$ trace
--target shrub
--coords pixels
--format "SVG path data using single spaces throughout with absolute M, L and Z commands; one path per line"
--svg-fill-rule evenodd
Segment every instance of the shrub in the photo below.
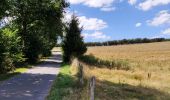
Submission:
M 24 61 L 25 59 L 23 57 L 22 50 L 22 46 L 20 36 L 19 38 L 16 34 L 17 31 L 15 31 L 17 30 L 13 31 L 7 28 L 3 29 L 1 29 L 0 32 L 0 73 L 4 73 L 6 72 L 14 69 L 14 65 L 15 66 Z

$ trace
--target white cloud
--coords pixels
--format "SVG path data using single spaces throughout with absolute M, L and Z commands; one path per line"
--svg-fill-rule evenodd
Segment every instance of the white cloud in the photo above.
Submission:
M 101 7 L 108 7 L 113 5 L 111 4 L 115 1 L 113 0 L 85 0 L 85 5 L 86 5 L 90 7 L 100 8 Z
M 134 26 L 139 27 L 143 24 L 141 23 L 135 23 L 137 24 Z
M 96 39 L 107 40 L 111 39 L 111 37 L 104 34 L 105 33 L 99 32 L 98 31 L 91 34 L 87 33 L 85 33 L 83 34 L 84 38 L 91 38 Z
M 139 4 L 139 8 L 145 11 L 152 9 L 152 8 L 157 6 L 170 4 L 170 0 L 145 0 L 145 1 Z
M 68 0 L 68 2 L 70 2 L 72 4 L 79 4 L 84 2 L 85 1 L 87 0 Z
M 88 18 L 85 16 L 81 16 L 79 17 L 78 17 L 80 21 L 80 25 L 83 26 L 84 30 L 100 30 L 106 28 L 107 26 L 108 28 L 107 23 L 100 19 L 96 18 Z
M 132 5 L 135 5 L 137 2 L 137 0 L 128 0 L 128 3 Z
M 107 12 L 116 10 L 116 8 L 114 7 L 105 7 L 100 9 L 103 11 L 106 11 Z
M 80 24 L 80 26 L 81 28 L 83 25 L 83 29 L 86 30 L 101 30 L 108 27 L 107 23 L 101 19 L 95 18 L 88 18 L 85 16 L 78 16 Z M 68 11 L 65 15 L 65 16 L 64 20 L 63 18 L 64 22 L 66 22 L 70 21 L 71 17 L 71 16 L 74 14 Z
M 170 35 L 170 28 L 167 29 L 162 32 L 163 33 L 161 34 Z
M 158 26 L 168 24 L 170 24 L 170 14 L 167 10 L 163 10 L 161 11 L 155 16 L 156 17 L 151 20 L 149 20 L 147 21 L 149 25 L 154 26 Z
M 89 7 L 97 8 L 101 8 L 101 11 L 103 8 L 107 8 L 108 9 L 107 10 L 103 10 L 104 11 L 114 11 L 112 10 L 108 10 L 109 9 L 112 9 L 114 7 L 112 5 L 115 0 L 68 0 L 68 2 L 70 2 L 72 4 L 81 4 L 85 5 Z

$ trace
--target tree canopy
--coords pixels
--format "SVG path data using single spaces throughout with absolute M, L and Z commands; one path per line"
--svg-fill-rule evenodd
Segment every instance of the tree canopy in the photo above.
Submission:
M 23 55 L 18 58 L 23 58 L 27 61 L 31 63 L 34 63 L 38 61 L 41 56 L 49 56 L 51 52 L 50 50 L 56 45 L 57 37 L 58 36 L 62 36 L 64 23 L 62 21 L 64 10 L 67 6 L 68 8 L 68 3 L 63 0 L 1 0 L 0 3 L 0 10 L 1 8 L 0 17 L 0 21 L 2 21 L 6 19 L 11 19 L 6 22 L 6 24 L 0 27 L 0 34 L 1 38 L 0 43 L 0 70 L 1 70 L 7 66 L 1 64 L 6 62 L 5 58 L 6 54 L 10 54 Z M 14 65 L 15 59 L 11 59 L 11 65 Z M 20 49 L 19 52 L 16 48 Z M 4 34 L 8 33 L 8 35 Z M 7 43 L 7 41 L 9 42 L 11 43 Z M 10 47 L 13 46 L 15 47 Z M 10 58 L 12 57 L 7 57 Z

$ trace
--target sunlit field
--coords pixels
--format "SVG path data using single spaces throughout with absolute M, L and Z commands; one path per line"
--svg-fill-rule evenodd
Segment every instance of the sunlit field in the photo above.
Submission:
M 126 45 L 99 47 L 89 47 L 88 50 L 87 55 L 93 55 L 98 58 L 111 61 L 114 60 L 127 60 L 130 65 L 131 69 L 129 70 L 111 70 L 107 68 L 100 68 L 93 66 L 91 66 L 84 64 L 85 68 L 85 72 L 87 77 L 94 76 L 98 79 L 98 83 L 99 89 L 98 87 L 96 91 L 98 91 L 96 95 L 100 98 L 105 97 L 107 96 L 106 100 L 112 99 L 123 100 L 156 100 L 169 100 L 170 94 L 170 42 L 162 42 L 158 43 L 140 44 Z M 106 92 L 100 92 L 104 90 Z
M 90 77 L 95 76 L 96 78 L 95 99 L 98 100 L 170 100 L 170 42 L 157 42 L 159 43 L 138 44 L 124 45 L 112 46 L 90 47 L 89 46 L 87 53 L 84 55 L 92 55 L 99 59 L 111 61 L 115 61 L 119 60 L 128 62 L 130 69 L 128 70 L 118 69 L 120 70 L 114 69 L 110 69 L 106 67 L 102 67 L 90 65 L 85 63 L 86 62 L 82 62 L 84 70 L 84 75 L 88 81 Z M 65 91 L 70 94 L 66 95 L 68 96 L 64 96 L 65 100 L 69 100 L 71 98 L 74 100 L 87 100 L 89 96 L 88 89 L 88 83 L 87 86 L 82 90 L 77 89 L 73 88 L 73 89 L 69 88 L 71 92 Z M 72 77 L 76 77 L 75 76 L 77 72 L 77 67 L 75 67 L 77 63 L 77 60 L 73 61 L 72 66 L 70 70 Z M 60 51 L 60 48 L 54 48 L 54 51 Z

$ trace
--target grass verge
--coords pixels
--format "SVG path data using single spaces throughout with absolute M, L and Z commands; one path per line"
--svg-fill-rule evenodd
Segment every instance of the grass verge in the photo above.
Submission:
M 47 100 L 63 100 L 64 97 L 70 95 L 68 94 L 72 93 L 72 87 L 73 89 L 75 85 L 75 81 L 73 77 L 70 72 L 70 66 L 67 64 L 62 64 L 59 75 L 58 75 L 56 80 L 54 82 L 50 92 L 48 96 L 47 95 Z

